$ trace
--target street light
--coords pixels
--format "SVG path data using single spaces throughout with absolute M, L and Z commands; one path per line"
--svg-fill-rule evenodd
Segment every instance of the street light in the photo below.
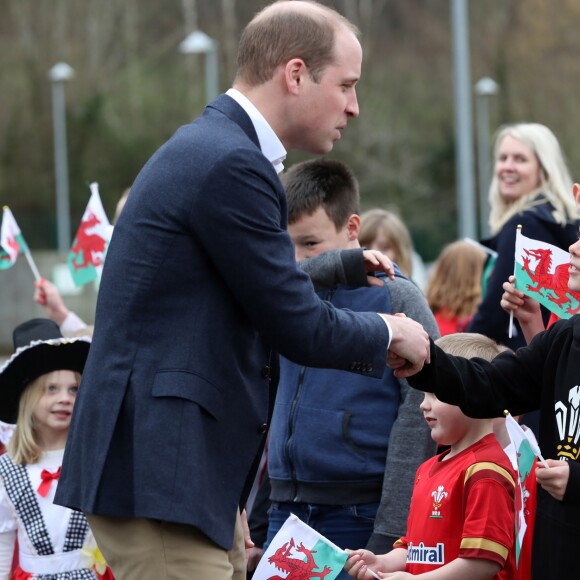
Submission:
M 217 53 L 218 43 L 202 31 L 196 30 L 189 34 L 180 44 L 179 49 L 182 54 L 205 54 L 205 77 L 206 99 L 209 103 L 219 95 L 218 82 L 218 64 Z
M 475 84 L 474 89 L 476 97 L 477 137 L 479 189 L 480 231 L 480 236 L 485 237 L 489 234 L 488 223 L 488 218 L 490 211 L 488 196 L 488 192 L 492 168 L 491 167 L 490 144 L 489 138 L 490 134 L 490 97 L 496 95 L 499 90 L 499 85 L 492 79 L 488 77 L 483 77 Z
M 451 7 L 451 23 L 453 42 L 454 89 L 455 99 L 456 173 L 456 194 L 458 209 L 458 233 L 460 238 L 467 237 L 476 238 L 476 214 L 473 166 L 473 158 L 470 69 L 469 62 L 469 39 L 468 18 L 466 0 L 452 0 Z
M 74 77 L 74 71 L 67 63 L 59 62 L 51 68 L 48 74 L 52 84 L 54 143 L 55 174 L 56 184 L 57 230 L 58 251 L 63 252 L 69 251 L 70 243 L 70 216 L 69 197 L 67 145 L 64 83 L 68 81 Z

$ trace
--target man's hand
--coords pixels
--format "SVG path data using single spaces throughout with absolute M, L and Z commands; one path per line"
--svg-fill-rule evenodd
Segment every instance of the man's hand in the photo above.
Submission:
M 388 354 L 387 365 L 395 369 L 394 373 L 397 378 L 404 378 L 414 375 L 422 369 L 424 364 L 430 362 L 430 344 L 428 334 L 419 323 L 399 313 L 395 315 L 380 315 L 387 319 L 392 332 L 392 336 Z
M 248 523 L 246 510 L 244 509 L 241 513 L 241 520 L 243 532 L 244 540 L 246 551 L 246 560 L 249 556 L 249 551 L 255 546 L 253 540 L 252 542 Z
M 565 494 L 569 478 L 570 471 L 570 467 L 567 461 L 548 459 L 547 462 L 549 469 L 545 468 L 539 461 L 536 470 L 536 477 L 537 483 L 553 497 L 558 501 L 562 501 Z
M 395 280 L 395 273 L 393 264 L 389 257 L 377 250 L 363 250 L 363 257 L 366 272 L 384 271 L 391 280 Z M 369 286 L 383 286 L 383 281 L 371 275 L 367 276 Z

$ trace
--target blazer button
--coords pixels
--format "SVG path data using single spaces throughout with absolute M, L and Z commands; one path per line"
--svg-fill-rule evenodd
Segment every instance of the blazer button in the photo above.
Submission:
M 265 434 L 268 430 L 268 425 L 269 424 L 265 423 L 261 425 L 260 425 L 257 430 L 258 434 Z
M 261 376 L 264 378 L 268 380 L 271 380 L 271 370 L 269 366 L 264 366 L 261 370 Z

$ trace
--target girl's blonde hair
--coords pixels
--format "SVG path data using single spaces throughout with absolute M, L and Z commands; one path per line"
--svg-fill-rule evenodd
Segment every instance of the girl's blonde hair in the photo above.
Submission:
M 399 217 L 392 212 L 379 208 L 375 208 L 367 211 L 361 214 L 361 225 L 358 239 L 361 246 L 370 248 L 381 231 L 384 233 L 395 255 L 395 261 L 404 275 L 410 278 L 412 273 L 413 245 L 410 232 Z
M 562 151 L 558 141 L 552 131 L 545 126 L 537 123 L 519 123 L 502 126 L 497 133 L 494 148 L 494 158 L 497 158 L 500 145 L 503 138 L 509 135 L 530 148 L 535 155 L 540 165 L 540 185 L 534 190 L 511 203 L 507 203 L 501 195 L 497 176 L 494 172 L 489 192 L 489 198 L 491 210 L 489 223 L 492 234 L 496 234 L 507 221 L 515 215 L 549 200 L 554 209 L 553 215 L 557 222 L 564 225 L 572 219 L 576 219 L 578 214 L 572 194 L 572 180 Z
M 36 463 L 40 458 L 42 450 L 38 440 L 38 435 L 34 423 L 34 410 L 47 386 L 51 382 L 52 376 L 57 371 L 53 371 L 38 377 L 27 385 L 20 398 L 16 428 L 8 444 L 7 450 L 13 461 L 18 464 L 29 464 Z M 80 383 L 80 373 L 74 372 L 75 376 Z
M 443 311 L 448 312 L 451 317 L 456 316 L 460 318 L 472 316 L 476 311 L 482 296 L 482 276 L 486 255 L 484 251 L 471 243 L 464 241 L 457 241 L 446 246 L 441 253 L 431 273 L 426 291 L 427 301 L 433 313 Z

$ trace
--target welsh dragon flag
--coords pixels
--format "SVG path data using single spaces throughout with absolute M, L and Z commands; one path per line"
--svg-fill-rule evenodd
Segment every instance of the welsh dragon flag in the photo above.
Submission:
M 112 229 L 103 207 L 100 197 L 97 183 L 90 183 L 91 195 L 68 256 L 68 262 L 69 270 L 76 286 L 81 286 L 98 278 L 101 274 L 107 247 L 111 237 Z
M 543 458 L 536 440 L 531 430 L 524 430 L 514 418 L 508 412 L 505 423 L 512 447 L 512 453 L 506 451 L 518 475 L 518 486 L 516 490 L 516 563 L 520 568 L 520 557 L 525 536 L 528 525 L 526 514 L 532 514 L 532 519 L 536 507 L 529 504 L 535 502 L 536 484 L 533 469 L 537 457 L 543 462 Z M 527 560 L 523 565 L 528 565 Z
M 304 523 L 296 516 L 292 514 L 281 527 L 263 556 L 253 576 L 253 580 L 282 580 L 286 578 L 300 578 L 306 580 L 315 579 L 334 580 L 342 570 L 348 556 L 347 552 L 339 548 L 313 529 Z
M 27 251 L 27 246 L 20 229 L 11 211 L 8 206 L 4 206 L 3 211 L 2 222 L 0 230 L 0 269 L 7 269 L 14 265 L 19 255 Z
M 568 318 L 580 311 L 580 293 L 572 292 L 568 287 L 570 257 L 568 252 L 556 246 L 524 236 L 519 227 L 516 236 L 515 261 L 515 271 L 516 287 L 526 295 L 533 298 L 561 318 Z

